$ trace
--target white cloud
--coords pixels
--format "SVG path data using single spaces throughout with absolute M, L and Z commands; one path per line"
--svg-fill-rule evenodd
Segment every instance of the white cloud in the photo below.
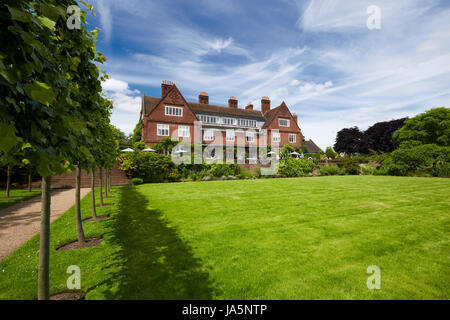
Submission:
M 306 83 L 299 88 L 301 89 L 299 89 L 301 93 L 318 92 L 320 92 L 332 86 L 333 85 L 332 81 L 328 81 L 326 82 L 317 84 L 313 82 Z
M 111 119 L 112 124 L 115 125 L 126 133 L 131 133 L 139 118 L 141 106 L 141 96 L 139 90 L 131 90 L 127 82 L 115 78 L 111 78 L 102 83 L 102 87 L 105 94 L 109 99 L 113 100 L 114 107 Z

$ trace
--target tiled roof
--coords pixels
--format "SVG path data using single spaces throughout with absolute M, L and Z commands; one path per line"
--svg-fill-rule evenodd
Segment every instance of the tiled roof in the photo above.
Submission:
M 260 110 L 251 110 L 247 109 L 233 108 L 208 104 L 201 104 L 193 102 L 187 102 L 194 113 L 201 113 L 218 114 L 228 116 L 233 116 L 246 117 L 263 120 L 265 119 L 262 114 Z M 159 102 L 160 102 L 161 98 L 159 98 L 148 96 L 144 96 L 144 115 L 149 115 Z
M 281 106 L 281 105 L 277 107 L 266 112 L 264 115 L 265 120 L 266 120 L 262 128 L 263 129 L 267 128 L 272 122 L 278 111 Z
M 305 145 L 309 152 L 312 153 L 317 153 L 321 151 L 322 151 L 311 139 L 306 141 L 305 140 Z
M 161 99 L 162 98 L 158 98 L 144 95 L 144 115 L 148 115 L 154 109 Z
M 227 116 L 231 116 L 248 117 L 257 119 L 264 120 L 264 118 L 260 110 L 256 110 L 244 109 L 227 107 L 208 104 L 203 104 L 188 102 L 188 103 L 194 113 L 203 113 L 218 114 Z

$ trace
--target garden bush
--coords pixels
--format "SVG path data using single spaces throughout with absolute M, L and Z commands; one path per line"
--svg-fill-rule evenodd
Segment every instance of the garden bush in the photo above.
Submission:
M 360 174 L 360 168 L 358 159 L 357 159 L 347 156 L 343 158 L 340 163 L 345 173 L 345 174 L 352 175 L 356 175 Z
M 339 175 L 343 174 L 343 170 L 340 169 L 334 166 L 325 166 L 320 169 L 319 170 L 320 175 Z
M 427 144 L 413 147 L 401 147 L 393 152 L 390 157 L 383 162 L 383 167 L 387 170 L 390 175 L 404 176 L 409 175 L 429 175 L 445 177 L 443 176 L 449 176 L 450 147 L 442 147 L 435 144 Z
M 210 165 L 210 169 L 209 171 L 211 175 L 215 177 L 230 176 L 238 176 L 241 172 L 241 168 L 239 165 L 235 164 L 218 164 L 214 163 Z
M 147 152 L 136 151 L 120 155 L 121 164 L 120 169 L 126 172 L 127 176 L 134 178 L 141 178 L 145 182 L 163 182 L 168 180 L 170 174 L 175 167 L 175 166 L 170 157 L 162 154 Z
M 143 179 L 139 178 L 135 178 L 131 179 L 131 184 L 134 185 L 139 185 L 143 183 Z
M 308 160 L 302 159 L 296 159 L 288 157 L 280 161 L 279 174 L 286 177 L 300 177 L 305 176 L 313 171 L 316 166 L 313 162 Z

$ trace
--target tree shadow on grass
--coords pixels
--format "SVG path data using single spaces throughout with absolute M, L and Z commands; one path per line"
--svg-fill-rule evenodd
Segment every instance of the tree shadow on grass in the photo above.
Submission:
M 109 289 L 103 292 L 106 299 L 212 299 L 214 290 L 208 272 L 203 267 L 200 260 L 194 257 L 191 248 L 179 238 L 175 229 L 167 225 L 160 211 L 147 209 L 148 201 L 135 187 L 123 187 L 121 191 L 118 207 L 119 212 L 108 220 L 111 232 L 105 235 L 108 242 L 121 248 L 115 255 L 108 257 L 108 264 L 105 271 L 109 273 L 108 279 L 97 286 L 104 285 Z

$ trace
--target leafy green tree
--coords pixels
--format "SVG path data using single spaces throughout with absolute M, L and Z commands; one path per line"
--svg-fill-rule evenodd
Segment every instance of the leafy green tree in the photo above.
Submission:
M 405 121 L 405 125 L 394 134 L 394 138 L 400 143 L 400 146 L 415 146 L 427 144 L 435 144 L 439 146 L 450 146 L 450 109 L 443 107 L 441 108 L 434 108 Z
M 172 151 L 173 147 L 174 147 L 180 142 L 176 140 L 172 140 L 171 138 L 167 137 L 162 139 L 158 142 L 153 145 L 152 148 L 154 149 L 158 152 L 163 153 L 166 155 L 170 154 Z
M 331 147 L 327 147 L 325 153 L 326 156 L 331 159 L 335 159 L 337 157 L 337 153 L 335 153 L 333 149 Z
M 57 1 L 45 0 L 7 0 L 0 3 L 0 31 L 2 42 L 0 50 L 0 111 L 2 115 L 0 122 L 0 151 L 8 152 L 22 143 L 29 143 L 33 149 L 29 159 L 42 177 L 42 199 L 39 268 L 38 299 L 49 299 L 49 275 L 50 195 L 51 175 L 65 172 L 65 164 L 68 159 L 71 164 L 76 163 L 76 154 L 82 152 L 87 156 L 90 150 L 80 147 L 79 138 L 89 134 L 86 131 L 84 103 L 99 94 L 99 74 L 97 64 L 104 62 L 104 57 L 95 50 L 96 31 L 86 31 L 86 11 L 81 12 L 82 27 L 78 30 L 70 30 L 67 26 L 67 7 L 79 4 L 73 0 L 61 0 Z M 81 145 L 88 141 L 87 135 Z

